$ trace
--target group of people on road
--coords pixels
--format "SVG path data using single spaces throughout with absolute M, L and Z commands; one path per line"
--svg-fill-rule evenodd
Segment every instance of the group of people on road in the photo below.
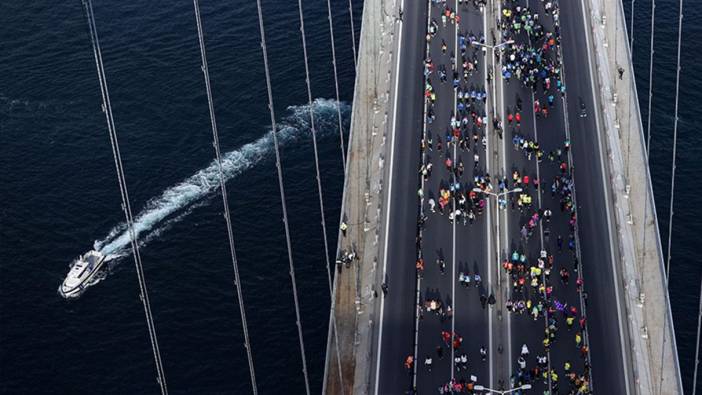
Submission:
M 417 278 L 421 280 L 426 269 L 422 235 L 428 219 L 445 217 L 450 223 L 469 225 L 482 216 L 487 205 L 488 194 L 497 194 L 498 208 L 520 210 L 520 243 L 501 264 L 509 281 L 511 292 L 504 306 L 509 313 L 543 323 L 543 338 L 534 340 L 541 347 L 539 353 L 531 357 L 526 343 L 522 346 L 509 387 L 513 388 L 542 381 L 547 389 L 544 394 L 589 394 L 589 356 L 586 319 L 581 303 L 586 300 L 576 247 L 576 211 L 572 173 L 568 158 L 571 143 L 567 139 L 560 148 L 545 152 L 535 137 L 520 132 L 524 114 L 521 97 L 517 96 L 515 104 L 506 108 L 505 125 L 511 129 L 514 148 L 523 153 L 526 162 L 557 167 L 556 177 L 544 181 L 532 172 L 516 166 L 510 174 L 493 177 L 483 171 L 487 141 L 487 87 L 475 78 L 486 59 L 486 36 L 462 28 L 460 13 L 447 0 L 429 0 L 432 5 L 432 16 L 426 37 L 428 49 L 440 39 L 440 51 L 430 52 L 424 62 L 425 121 L 427 126 L 420 143 L 422 159 L 419 169 L 420 186 L 417 193 L 422 206 L 417 225 L 417 259 L 415 265 Z M 504 81 L 508 83 L 513 78 L 534 93 L 533 108 L 535 118 L 546 118 L 555 105 L 556 96 L 565 94 L 560 54 L 559 10 L 557 0 L 544 0 L 538 5 L 551 20 L 551 32 L 538 12 L 516 0 L 503 0 L 498 25 L 504 47 L 495 53 Z M 473 359 L 469 353 L 477 352 L 481 361 L 486 362 L 488 355 L 485 345 L 476 346 L 453 331 L 443 330 L 437 335 L 436 352 L 423 355 L 424 369 L 431 372 L 436 360 L 442 360 L 447 352 L 453 359 L 455 377 L 438 388 L 439 393 L 474 393 L 479 378 L 468 373 Z M 460 312 L 453 310 L 452 300 L 443 301 L 438 293 L 426 296 L 417 306 L 417 318 L 424 319 L 425 312 L 436 315 L 442 323 Z M 462 271 L 457 276 L 458 284 L 465 289 L 477 288 L 482 308 L 497 303 L 493 294 L 486 295 L 479 272 Z M 559 367 L 549 353 L 564 337 L 571 337 L 577 350 Z M 443 85 L 450 86 L 452 109 L 445 125 L 436 121 L 439 100 L 438 92 L 449 92 Z M 551 221 L 567 221 L 569 233 L 556 236 L 556 247 L 549 249 Z M 558 200 L 560 215 L 542 205 L 541 198 L 545 188 Z M 472 2 L 475 8 L 484 13 L 485 0 L 458 0 L 459 10 Z M 403 364 L 410 371 L 417 369 L 416 355 L 409 354 Z M 461 156 L 467 152 L 472 153 L 473 167 L 468 172 Z M 502 121 L 497 113 L 493 118 L 494 129 L 502 139 Z M 436 268 L 443 276 L 446 272 L 446 263 L 441 256 L 436 259 Z M 442 173 L 437 189 L 429 187 L 437 170 Z M 533 245 L 537 239 L 546 241 L 535 257 Z M 558 273 L 560 284 L 553 284 L 552 273 Z M 580 297 L 572 299 L 572 286 Z M 583 362 L 573 363 L 578 354 Z M 489 85 L 492 76 L 485 75 Z
M 418 279 L 422 279 L 425 270 L 436 270 L 442 275 L 446 275 L 446 263 L 442 255 L 436 258 L 436 267 L 426 268 L 424 250 L 433 251 L 435 246 L 424 246 L 422 234 L 427 221 L 446 221 L 451 224 L 471 225 L 483 215 L 487 206 L 487 196 L 481 192 L 493 190 L 491 175 L 484 172 L 487 120 L 486 109 L 487 95 L 483 71 L 485 57 L 480 45 L 486 43 L 484 34 L 462 28 L 460 14 L 484 9 L 485 0 L 462 0 L 458 2 L 458 10 L 454 9 L 456 3 L 443 0 L 430 0 L 432 4 L 432 15 L 441 15 L 431 19 L 427 35 L 427 45 L 435 50 L 429 52 L 424 62 L 424 94 L 426 106 L 425 119 L 427 127 L 420 144 L 422 159 L 419 169 L 421 185 L 417 192 L 423 208 L 419 217 L 417 231 L 417 255 L 416 268 Z M 443 330 L 436 334 L 436 344 L 433 352 L 423 355 L 423 368 L 430 373 L 435 364 L 446 357 L 451 360 L 455 379 L 438 388 L 441 393 L 472 392 L 478 380 L 473 374 L 474 362 L 487 363 L 489 351 L 485 345 L 475 344 L 451 330 Z M 442 323 L 455 315 L 451 300 L 442 301 L 440 292 L 428 292 L 417 308 L 417 319 L 425 319 L 425 314 L 436 316 Z M 478 270 L 470 272 L 465 268 L 456 276 L 462 292 L 476 292 L 482 308 L 496 303 L 495 296 L 487 293 Z M 408 355 L 404 366 L 411 370 L 418 368 L 415 355 Z M 445 109 L 447 100 L 450 104 L 450 114 L 437 114 L 438 107 Z M 472 165 L 463 162 L 472 160 Z
M 589 383 L 590 371 L 586 319 L 583 308 L 586 297 L 577 252 L 576 227 L 577 221 L 572 172 L 568 156 L 572 144 L 567 138 L 560 147 L 548 152 L 543 150 L 536 138 L 521 132 L 523 111 L 521 98 L 517 95 L 515 105 L 506 109 L 506 124 L 512 128 L 512 142 L 515 150 L 522 152 L 527 162 L 536 162 L 535 167 L 554 166 L 556 171 L 542 169 L 534 173 L 515 166 L 510 184 L 500 183 L 500 191 L 512 188 L 519 193 L 509 197 L 513 207 L 517 206 L 520 211 L 520 244 L 501 264 L 511 284 L 511 295 L 505 303 L 506 310 L 517 315 L 524 315 L 537 322 L 544 322 L 543 336 L 538 343 L 544 351 L 532 358 L 525 343 L 515 364 L 518 369 L 511 379 L 513 388 L 542 380 L 550 394 L 586 394 L 590 392 Z M 523 1 L 503 0 L 500 21 L 502 40 L 506 43 L 502 58 L 502 75 L 507 84 L 513 77 L 533 93 L 533 118 L 546 118 L 554 106 L 556 96 L 565 94 L 565 86 L 562 80 L 558 2 L 550 0 L 543 0 L 532 8 L 525 6 Z M 552 360 L 551 351 L 564 337 L 573 339 L 575 350 L 564 354 L 573 356 L 563 361 Z M 557 234 L 554 247 L 551 239 L 551 227 L 567 234 Z M 549 205 L 557 201 L 561 212 L 554 215 Z M 551 180 L 541 180 L 539 175 L 556 173 Z M 542 202 L 544 190 L 550 190 L 551 198 Z M 537 8 L 542 9 L 547 20 L 541 20 Z M 558 273 L 560 283 L 551 279 L 553 273 Z M 564 376 L 567 381 L 567 386 L 560 385 Z M 576 278 L 575 285 L 570 282 L 571 275 Z M 554 27 L 550 30 L 545 26 L 550 23 Z
M 542 0 L 541 7 L 545 10 L 545 14 L 551 16 L 553 21 L 553 31 L 548 31 L 540 21 L 539 13 L 526 6 L 521 2 L 507 0 L 502 3 L 502 12 L 500 23 L 503 43 L 509 43 L 504 52 L 502 66 L 502 76 L 508 84 L 513 77 L 526 86 L 536 91 L 540 85 L 543 92 L 546 96 L 546 103 L 534 102 L 534 110 L 537 115 L 548 116 L 549 108 L 554 105 L 555 96 L 551 93 L 554 89 L 557 93 L 565 94 L 565 87 L 562 78 L 559 48 L 560 44 L 559 13 L 558 2 L 549 0 Z M 518 39 L 524 31 L 528 39 L 520 43 Z M 517 102 L 517 108 L 521 112 L 521 103 Z
M 419 170 L 424 180 L 429 181 L 434 166 L 432 162 L 435 152 L 449 173 L 449 179 L 441 182 L 437 196 L 431 190 L 427 197 L 428 208 L 433 213 L 444 215 L 452 222 L 471 224 L 482 214 L 486 204 L 484 197 L 474 192 L 474 188 L 490 182 L 489 175 L 479 172 L 481 157 L 480 152 L 485 149 L 486 142 L 485 129 L 486 125 L 485 104 L 487 96 L 484 86 L 471 82 L 470 78 L 478 68 L 480 63 L 479 49 L 473 42 L 485 42 L 483 34 L 478 37 L 472 31 L 467 33 L 460 30 L 460 15 L 445 2 L 432 0 L 433 5 L 442 9 L 441 13 L 442 25 L 433 18 L 427 36 L 427 41 L 429 46 L 441 29 L 455 29 L 457 33 L 456 45 L 460 53 L 460 62 L 456 61 L 454 50 L 449 51 L 445 38 L 441 42 L 441 56 L 437 58 L 427 57 L 424 64 L 425 87 L 424 94 L 427 105 L 426 116 L 426 124 L 435 130 L 444 127 L 444 133 L 435 133 L 429 128 L 421 142 L 423 160 Z M 450 72 L 455 96 L 455 108 L 447 125 L 436 125 L 435 105 L 437 98 L 437 91 L 431 80 L 437 75 L 441 84 L 447 83 L 449 79 Z M 475 176 L 473 180 L 461 181 L 466 168 L 461 156 L 452 154 L 454 149 L 462 152 L 471 151 Z M 421 199 L 425 197 L 424 189 L 420 188 L 417 192 Z M 479 7 L 478 1 L 474 6 Z

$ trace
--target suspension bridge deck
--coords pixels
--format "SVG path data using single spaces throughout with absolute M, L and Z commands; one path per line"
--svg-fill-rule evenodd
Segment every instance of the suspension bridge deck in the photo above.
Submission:
M 430 393 L 452 378 L 475 376 L 481 386 L 504 389 L 515 372 L 521 344 L 527 344 L 534 355 L 539 354 L 544 328 L 503 311 L 505 299 L 511 299 L 510 284 L 500 273 L 499 263 L 520 243 L 518 213 L 505 214 L 489 203 L 485 214 L 468 228 L 431 214 L 422 232 L 427 269 L 418 282 L 416 274 L 418 216 L 426 207 L 431 188 L 436 195 L 439 185 L 424 185 L 416 172 L 423 160 L 419 144 L 426 131 L 423 97 L 423 62 L 427 53 L 437 64 L 442 56 L 437 42 L 425 49 L 428 20 L 440 20 L 439 9 L 424 2 L 365 0 L 342 217 L 349 230 L 339 237 L 339 257 L 355 252 L 356 258 L 339 262 L 334 289 L 342 372 L 338 370 L 331 324 L 326 365 L 324 393 L 406 393 L 414 388 L 420 393 Z M 586 339 L 593 391 L 611 393 L 682 394 L 672 321 L 664 283 L 663 258 L 645 155 L 644 142 L 623 16 L 619 1 L 602 5 L 590 0 L 583 3 L 561 2 L 562 57 L 566 94 L 546 119 L 537 120 L 529 114 L 535 98 L 515 81 L 508 83 L 496 73 L 494 83 L 482 83 L 486 87 L 487 141 L 479 154 L 482 173 L 509 175 L 514 168 L 550 181 L 559 170 L 526 159 L 511 149 L 508 129 L 502 139 L 489 126 L 494 113 L 504 120 L 518 95 L 524 103 L 523 135 L 538 140 L 547 152 L 571 140 L 571 162 L 577 199 L 578 254 L 586 297 L 554 281 L 554 293 L 588 309 Z M 486 12 L 453 1 L 448 3 L 461 17 L 460 28 L 491 38 L 500 10 L 498 2 L 489 2 Z M 442 329 L 462 334 L 470 362 L 466 373 L 458 372 L 449 346 L 441 363 L 434 352 Z M 456 275 L 460 270 L 482 274 L 485 295 L 495 294 L 498 303 L 486 309 L 480 308 L 478 293 L 467 295 L 455 285 Z M 579 357 L 569 331 L 549 350 L 549 361 L 565 383 L 563 364 Z M 453 315 L 443 322 L 427 314 L 419 320 L 418 305 L 433 294 L 453 308 Z M 434 133 L 443 138 L 447 115 L 454 111 L 455 102 L 443 101 L 452 89 L 438 86 L 438 77 L 432 77 L 437 88 L 436 120 L 443 120 Z M 569 231 L 567 222 L 555 222 L 546 227 L 552 235 L 529 252 L 537 257 L 541 250 L 555 251 L 555 235 Z M 440 26 L 438 38 L 450 44 L 457 32 Z M 442 161 L 436 161 L 433 178 L 451 179 L 451 173 L 441 173 Z M 541 3 L 521 1 L 540 13 L 543 24 L 548 25 Z M 441 257 L 446 261 L 446 275 L 440 274 L 433 261 Z M 486 68 L 470 78 L 477 87 L 486 77 Z M 427 354 L 434 354 L 432 372 L 427 372 L 423 363 Z M 546 190 L 541 196 L 545 206 L 558 211 Z M 480 362 L 477 351 L 483 345 L 488 349 L 487 362 Z M 402 366 L 408 354 L 415 357 L 413 368 Z M 418 204 L 417 188 L 423 187 L 424 203 Z M 443 151 L 455 161 L 460 156 L 454 145 L 453 154 Z M 534 386 L 554 388 L 551 379 Z M 491 56 L 485 56 L 485 66 L 492 67 Z M 544 236 L 543 225 L 535 237 Z

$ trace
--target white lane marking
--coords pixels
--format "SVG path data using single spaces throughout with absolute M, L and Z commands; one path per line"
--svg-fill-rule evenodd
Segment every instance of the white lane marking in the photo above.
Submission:
M 512 377 L 512 316 L 507 312 L 503 316 L 503 320 L 506 314 L 507 330 L 507 356 L 509 377 Z M 504 83 L 501 70 L 497 70 L 498 65 L 495 63 L 495 72 L 493 76 L 493 84 L 497 84 L 497 79 L 500 79 L 500 109 L 503 116 L 505 113 L 505 106 Z M 503 127 L 502 134 L 502 176 L 507 177 L 507 132 Z M 509 219 L 506 207 L 503 213 L 504 223 L 503 233 L 505 242 L 504 247 L 506 249 L 509 242 Z M 500 18 L 502 14 L 502 2 L 497 1 L 497 17 Z M 498 262 L 498 287 L 501 293 L 501 282 L 499 279 L 499 274 L 501 269 Z M 509 280 L 507 283 L 507 298 L 509 298 Z M 499 243 L 500 236 L 498 228 L 498 233 L 497 238 Z M 498 209 L 498 225 L 499 223 L 499 207 Z M 500 31 L 500 41 L 502 39 Z M 493 62 L 496 61 L 493 56 Z M 497 252 L 500 253 L 499 247 Z M 497 116 L 497 111 L 494 112 Z M 499 28 L 496 30 L 499 32 Z
M 537 193 L 538 204 L 540 209 L 542 208 L 541 185 L 540 170 L 538 156 L 535 152 L 535 157 L 534 159 L 536 163 L 535 167 L 536 169 L 536 177 L 539 181 L 539 184 L 536 189 Z M 534 141 L 539 142 L 537 124 L 536 101 L 533 89 L 530 88 L 531 94 L 532 103 L 532 107 L 534 110 L 533 118 L 534 132 Z M 543 225 L 543 222 L 539 220 L 539 224 L 540 232 L 539 231 L 541 251 L 544 249 Z M 528 185 L 525 186 L 528 187 Z
M 535 100 L 534 88 L 529 88 L 531 94 L 533 115 L 534 131 L 534 141 L 538 142 L 537 116 L 538 114 Z M 539 209 L 543 209 L 541 193 L 541 184 L 540 169 L 538 155 L 534 159 L 536 163 L 536 178 L 540 181 L 536 189 Z M 543 221 L 539 221 L 539 227 L 540 245 L 541 251 L 545 251 L 543 229 Z M 552 361 L 550 352 L 550 348 L 546 352 L 548 364 L 548 371 L 552 370 Z M 548 323 L 549 315 L 547 310 L 544 315 L 544 321 L 545 329 L 548 329 L 549 324 Z M 552 391 L 553 384 L 551 375 L 548 375 L 548 389 L 551 393 Z M 542 281 L 545 287 L 547 284 L 545 273 L 542 273 Z M 527 36 L 531 45 L 531 35 Z M 546 293 L 544 290 L 544 299 L 546 299 Z M 527 7 L 529 7 L 529 0 L 527 0 Z
M 455 290 L 456 268 L 456 223 L 458 219 L 455 215 L 456 209 L 455 197 L 452 201 L 452 204 L 454 217 L 452 227 L 452 295 L 453 311 L 451 323 L 452 327 L 452 336 L 455 336 L 455 325 L 456 305 Z M 458 24 L 454 22 L 454 68 L 455 72 L 458 72 Z M 455 350 L 452 343 L 451 348 L 451 379 L 453 382 L 454 378 Z M 454 88 L 453 108 L 452 111 L 455 119 L 458 119 L 457 108 L 457 88 Z M 457 150 L 457 144 L 454 138 L 453 143 L 453 165 L 456 166 Z M 458 15 L 458 0 L 454 1 L 456 15 Z M 453 172 L 454 185 L 456 181 L 455 172 Z
M 422 275 L 421 277 L 418 272 L 417 279 L 417 287 L 415 301 L 415 325 L 414 348 L 414 355 L 415 363 L 413 369 L 413 388 L 417 388 L 417 374 L 419 357 L 418 352 L 419 324 L 420 305 L 421 283 Z M 428 99 L 423 97 L 423 123 L 422 138 L 424 143 L 426 141 L 427 129 L 427 117 Z M 427 1 L 427 33 L 431 22 L 431 2 Z M 429 58 L 430 52 L 430 41 L 426 41 L 425 57 Z M 426 149 L 422 151 L 421 162 L 425 165 L 427 154 L 426 156 Z M 424 216 L 423 198 L 420 202 L 420 216 Z M 425 179 L 424 177 L 420 172 L 421 187 L 424 191 Z M 424 80 L 425 85 L 429 77 L 425 76 Z M 425 72 L 427 66 L 423 66 Z M 420 229 L 420 235 L 424 232 Z
M 566 139 L 571 140 L 570 121 L 568 114 L 568 95 L 567 91 L 563 91 L 562 96 L 562 102 L 563 106 L 562 110 L 564 118 Z M 581 252 L 579 224 L 576 221 L 575 228 L 575 249 L 578 262 L 578 272 L 582 278 L 584 277 Z M 561 68 L 561 78 L 562 84 L 566 84 L 565 69 L 565 59 L 563 53 L 562 39 L 558 49 L 562 61 Z M 581 316 L 587 317 L 587 311 L 585 303 L 581 293 L 578 293 L 581 311 Z M 589 348 L 589 332 L 586 328 L 583 332 L 583 343 Z M 572 153 L 572 148 L 567 153 L 569 166 L 573 167 L 574 160 Z M 575 187 L 572 192 L 574 205 L 577 211 L 578 207 L 577 192 Z M 589 387 L 592 392 L 594 386 L 592 378 L 592 374 L 588 376 L 589 382 Z M 571 178 L 575 186 L 575 173 L 571 171 Z M 587 358 L 587 362 L 591 364 L 591 355 L 588 351 Z
M 539 209 L 542 210 L 543 208 L 541 194 L 541 183 L 539 161 L 537 156 L 534 159 L 536 163 L 536 177 L 539 181 L 539 184 L 536 189 Z M 536 122 L 537 115 L 536 111 L 535 96 L 533 91 L 530 87 L 532 102 L 532 107 L 534 110 L 533 118 L 534 126 L 534 141 L 538 141 L 538 132 Z M 539 221 L 539 227 L 540 245 L 541 251 L 545 251 L 543 229 L 543 221 Z M 550 348 L 546 353 L 548 364 L 548 370 L 551 371 L 551 359 Z M 547 330 L 549 325 L 548 323 L 549 315 L 547 310 L 544 315 L 544 321 L 545 327 Z M 552 391 L 552 383 L 551 374 L 548 377 L 548 385 L 549 391 Z M 542 273 L 542 281 L 545 287 L 547 284 L 545 273 Z M 544 299 L 546 299 L 546 295 L 544 290 Z
M 395 144 L 397 113 L 397 106 L 398 100 L 397 96 L 399 81 L 399 70 L 402 47 L 402 42 L 403 20 L 399 19 L 399 26 L 397 51 L 395 73 L 394 100 L 393 107 L 393 116 L 391 137 L 390 150 L 389 172 L 387 185 L 388 185 L 386 220 L 385 227 L 383 265 L 383 282 L 387 274 L 387 264 L 388 240 L 390 216 L 391 216 L 392 191 L 393 181 L 392 181 Z M 379 329 L 376 364 L 375 381 L 375 394 L 377 395 L 379 390 L 380 365 L 382 350 L 382 339 L 383 331 L 384 309 L 385 295 L 383 291 L 382 296 L 379 323 Z M 404 0 L 402 0 L 400 9 L 404 10 Z
M 487 203 L 487 252 L 487 270 L 488 290 L 489 294 L 493 288 L 492 279 L 492 263 L 493 265 L 491 234 L 491 215 L 492 211 L 491 200 L 488 196 Z M 489 382 L 491 388 L 496 388 L 493 382 L 494 376 L 494 371 L 492 354 L 493 346 L 493 317 L 489 306 L 488 308 L 488 347 L 490 360 L 489 363 Z M 485 149 L 486 173 L 490 175 L 490 164 L 491 154 L 488 135 L 490 122 L 486 101 L 486 118 L 488 118 L 486 125 L 486 145 Z M 487 59 L 489 51 L 483 51 L 484 57 L 483 61 L 484 69 L 484 77 L 485 89 L 488 85 L 487 77 L 488 69 Z M 486 43 L 488 38 L 487 25 L 487 5 L 483 9 L 483 32 Z M 495 111 L 495 97 L 494 93 L 492 98 L 493 106 L 493 111 Z M 499 233 L 499 220 L 497 232 Z M 493 82 L 493 94 L 495 88 Z
M 626 363 L 626 350 L 624 344 L 625 337 L 622 322 L 622 310 L 619 297 L 620 293 L 618 280 L 616 274 L 613 237 L 610 208 L 606 184 L 607 177 L 605 172 L 603 154 L 605 151 L 602 145 L 601 136 L 599 111 L 595 108 L 594 109 L 596 120 L 597 138 L 600 155 L 600 166 L 602 175 L 602 184 L 605 203 L 607 221 L 610 237 L 610 250 L 613 280 L 616 296 L 615 296 L 618 317 L 620 344 L 622 355 L 622 364 L 624 371 L 625 378 L 626 394 L 631 393 L 629 382 L 629 374 L 628 367 Z M 586 21 L 587 13 L 584 6 L 584 2 L 581 2 L 582 20 L 586 41 L 588 60 L 588 70 L 590 77 L 590 83 L 592 91 L 592 97 L 593 103 L 597 103 L 594 76 L 592 68 L 592 57 L 590 53 L 590 43 L 589 34 Z
M 509 377 L 512 377 L 512 353 L 511 330 L 511 317 L 507 311 L 503 316 L 503 320 L 506 316 L 507 329 L 508 367 Z M 503 149 L 502 162 L 503 177 L 506 177 L 507 171 L 507 134 L 505 129 L 503 129 L 503 136 L 502 147 Z M 509 242 L 509 219 L 506 207 L 503 213 L 504 223 L 504 228 L 503 233 L 506 249 Z M 499 74 L 501 88 L 500 103 L 501 101 L 500 108 L 503 114 L 505 113 L 504 94 L 504 80 L 500 71 L 499 70 L 493 78 L 497 79 Z M 501 2 L 498 2 L 498 17 L 501 17 L 502 11 Z M 507 297 L 509 298 L 510 294 L 509 287 L 509 280 L 507 283 Z

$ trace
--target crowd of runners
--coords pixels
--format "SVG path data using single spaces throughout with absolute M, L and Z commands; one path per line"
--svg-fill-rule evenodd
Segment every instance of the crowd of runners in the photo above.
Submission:
M 530 94 L 527 115 L 518 94 L 513 103 L 491 115 L 493 130 L 502 138 L 507 131 L 520 164 L 515 163 L 501 175 L 492 176 L 486 172 L 485 153 L 489 130 L 487 109 L 488 87 L 473 76 L 484 69 L 487 52 L 482 26 L 475 26 L 476 33 L 461 20 L 459 11 L 471 7 L 485 13 L 483 0 L 462 1 L 430 0 L 432 12 L 426 38 L 429 46 L 440 40 L 440 53 L 429 53 L 424 64 L 426 115 L 426 131 L 421 139 L 422 161 L 419 167 L 421 185 L 417 192 L 422 208 L 418 224 L 416 273 L 420 281 L 427 270 L 436 270 L 446 276 L 446 261 L 441 255 L 431 267 L 426 267 L 424 250 L 432 250 L 436 246 L 423 246 L 422 233 L 428 221 L 441 221 L 468 226 L 485 215 L 489 194 L 496 194 L 499 210 L 511 210 L 520 220 L 510 236 L 516 248 L 499 259 L 510 290 L 503 307 L 518 326 L 541 325 L 542 336 L 530 343 L 535 352 L 531 353 L 527 344 L 522 344 L 515 359 L 509 383 L 499 383 L 504 390 L 543 382 L 543 394 L 590 394 L 590 373 L 586 318 L 581 308 L 586 300 L 577 252 L 577 220 L 572 171 L 569 160 L 570 142 L 561 130 L 550 132 L 548 144 L 556 148 L 544 150 L 522 119 L 544 119 L 553 111 L 560 110 L 556 99 L 565 94 L 560 55 L 559 7 L 556 0 L 532 0 L 530 8 L 525 1 L 502 0 L 498 24 L 502 48 L 494 54 L 503 82 L 521 84 Z M 454 377 L 437 388 L 439 393 L 471 393 L 488 378 L 471 375 L 471 367 L 488 361 L 487 345 L 471 342 L 472 334 L 441 330 L 436 336 L 436 348 L 430 353 L 408 356 L 403 363 L 410 373 L 422 368 L 430 374 L 442 374 L 431 369 L 437 359 L 453 358 Z M 428 319 L 425 314 L 436 315 L 442 325 L 463 312 L 435 295 L 424 295 L 417 308 L 418 320 Z M 481 273 L 462 270 L 454 273 L 461 288 L 477 288 L 482 309 L 497 304 L 493 290 L 482 286 Z M 447 124 L 438 124 L 435 107 L 438 100 L 437 87 L 444 84 L 451 87 L 453 109 Z M 427 188 L 436 166 L 446 170 L 447 179 L 442 178 L 437 191 Z M 571 351 L 558 353 L 570 357 L 559 361 L 551 359 L 551 352 L 556 345 L 570 342 Z M 541 180 L 538 174 L 556 174 L 551 178 Z M 466 165 L 462 159 L 465 154 L 474 162 Z M 489 84 L 492 79 L 489 70 L 485 78 Z M 552 136 L 563 136 L 557 143 Z
M 421 279 L 425 270 L 435 270 L 446 276 L 446 260 L 440 255 L 430 269 L 426 267 L 423 250 L 422 229 L 427 221 L 446 221 L 451 224 L 470 226 L 485 214 L 488 198 L 479 191 L 491 189 L 494 181 L 484 170 L 484 153 L 487 142 L 486 85 L 480 70 L 484 69 L 485 54 L 476 43 L 487 43 L 479 25 L 475 31 L 463 28 L 459 11 L 472 7 L 476 11 L 486 4 L 481 0 L 451 2 L 432 0 L 432 13 L 426 38 L 427 45 L 440 48 L 425 59 L 424 65 L 426 112 L 426 132 L 421 140 L 422 160 L 419 171 L 423 184 L 417 192 L 424 205 L 418 226 L 418 257 L 416 263 L 417 276 Z M 420 357 L 409 355 L 404 362 L 407 369 L 420 368 L 430 373 L 437 360 L 450 359 L 456 379 L 439 388 L 440 393 L 473 391 L 477 378 L 472 373 L 472 364 L 488 362 L 488 350 L 485 344 L 472 344 L 470 333 L 466 338 L 449 328 L 436 334 L 435 348 Z M 444 301 L 438 295 L 426 295 L 418 309 L 418 318 L 423 320 L 426 314 L 436 315 L 443 325 L 455 316 L 451 301 Z M 458 273 L 458 282 L 462 288 L 478 289 L 481 308 L 495 304 L 494 294 L 487 295 L 479 272 L 465 272 Z M 437 98 L 439 91 L 451 93 L 452 110 L 447 123 L 438 124 L 436 110 L 438 100 L 447 101 L 448 97 Z M 442 169 L 437 191 L 423 185 L 430 185 L 435 167 Z M 472 158 L 472 163 L 464 163 L 463 158 Z
M 518 362 L 518 371 L 513 379 L 513 385 L 518 386 L 540 379 L 550 387 L 550 393 L 585 394 L 590 392 L 589 381 L 590 374 L 589 351 L 586 341 L 586 318 L 581 308 L 586 301 L 576 247 L 576 228 L 577 220 L 572 173 L 568 158 L 571 143 L 564 133 L 560 135 L 563 140 L 555 149 L 545 152 L 534 138 L 525 137 L 521 132 L 522 102 L 517 97 L 515 105 L 507 110 L 507 122 L 512 131 L 514 149 L 523 151 L 528 161 L 535 161 L 537 168 L 555 167 L 553 179 L 539 180 L 535 174 L 522 174 L 515 168 L 512 174 L 512 188 L 522 188 L 517 204 L 521 213 L 520 234 L 523 248 L 515 250 L 502 263 L 503 269 L 510 279 L 512 291 L 505 308 L 514 314 L 529 315 L 533 320 L 546 322 L 541 345 L 543 351 L 530 361 L 528 347 L 523 345 Z M 559 8 L 557 1 L 543 0 L 534 4 L 535 10 L 519 2 L 503 1 L 499 25 L 503 42 L 513 42 L 505 47 L 501 68 L 504 81 L 508 84 L 512 78 L 533 92 L 533 115 L 535 119 L 548 117 L 550 112 L 556 105 L 556 97 L 565 95 L 560 50 Z M 563 361 L 549 360 L 551 350 L 557 342 L 568 342 L 570 338 L 575 350 L 566 354 L 573 357 Z M 537 257 L 530 257 L 527 246 L 535 239 L 534 231 L 539 232 L 541 241 L 540 252 Z M 566 234 L 557 234 L 553 245 L 551 234 L 551 221 L 567 222 Z M 543 198 L 549 203 L 534 205 L 529 190 L 542 196 L 550 191 L 550 199 Z M 553 272 L 558 273 L 560 281 L 551 279 Z M 575 278 L 574 284 L 570 281 L 571 275 Z M 558 203 L 558 208 L 548 206 Z M 576 292 L 569 291 L 574 286 Z

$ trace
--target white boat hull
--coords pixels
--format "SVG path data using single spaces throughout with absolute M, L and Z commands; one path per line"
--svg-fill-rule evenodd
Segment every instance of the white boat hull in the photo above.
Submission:
M 65 298 L 70 298 L 79 296 L 85 289 L 92 285 L 103 264 L 106 260 L 106 256 L 99 252 L 92 250 L 76 259 L 71 265 L 68 274 L 58 290 L 61 296 Z

